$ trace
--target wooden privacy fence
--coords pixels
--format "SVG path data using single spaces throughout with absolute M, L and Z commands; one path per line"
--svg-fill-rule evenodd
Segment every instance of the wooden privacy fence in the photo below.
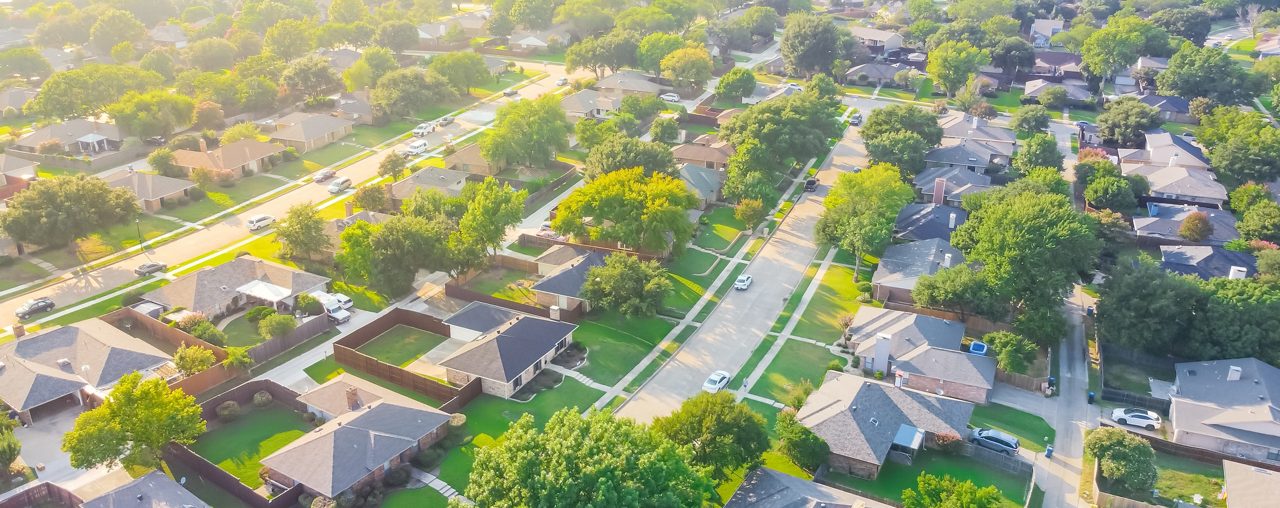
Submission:
M 103 316 L 99 318 L 126 333 L 139 332 L 145 333 L 156 340 L 169 344 L 175 347 L 190 346 L 198 346 L 213 351 L 216 358 L 220 361 L 226 358 L 226 353 L 224 349 L 193 336 L 175 327 L 169 326 L 146 314 L 141 313 L 130 307 L 124 307 Z
M 991 332 L 1009 330 L 1010 326 L 1005 323 L 994 322 L 980 316 L 972 315 L 965 316 L 962 320 L 960 313 L 940 309 L 936 309 L 910 305 L 897 302 L 884 301 L 884 308 L 888 309 L 915 313 L 950 320 L 964 322 L 968 335 L 975 336 L 984 335 Z
M 1213 465 L 1221 465 L 1222 461 L 1227 460 L 1273 471 L 1280 472 L 1280 464 L 1261 461 L 1245 458 L 1230 454 L 1182 444 L 1171 441 L 1158 437 L 1136 432 L 1120 427 L 1115 428 L 1120 428 L 1149 442 L 1153 448 L 1157 451 L 1190 459 Z M 1100 421 L 1099 425 L 1105 427 L 1114 427 L 1109 421 Z
M 594 251 L 606 255 L 614 253 L 620 253 L 646 260 L 664 260 L 665 256 L 655 253 L 621 249 L 595 243 L 582 243 L 543 237 L 522 233 L 518 238 L 519 244 L 526 247 L 547 248 L 557 245 L 566 245 L 581 249 Z
M 297 400 L 300 394 L 289 388 L 280 385 L 271 380 L 259 379 L 241 384 L 227 391 L 201 403 L 202 417 L 207 421 L 216 421 L 218 417 L 216 410 L 217 406 L 227 401 L 234 401 L 243 406 L 252 404 L 253 395 L 261 391 L 265 391 L 271 395 L 273 402 L 284 406 L 301 413 L 307 412 L 307 405 Z
M 0 502 L 0 508 L 26 508 L 38 506 L 45 507 L 58 507 L 73 508 L 81 506 L 84 502 L 81 498 L 69 491 L 55 484 L 47 482 L 42 482 L 26 489 Z
M 172 463 L 176 462 L 186 467 L 202 480 L 212 483 L 252 508 L 282 508 L 295 506 L 304 491 L 304 487 L 299 483 L 281 493 L 276 494 L 270 499 L 264 498 L 255 491 L 242 483 L 238 479 L 184 446 L 170 445 L 164 452 L 164 461 Z
M 308 317 L 299 324 L 295 330 L 284 336 L 269 339 L 250 348 L 247 353 L 257 363 L 263 363 L 291 348 L 333 328 L 333 325 L 325 315 Z
M 442 320 L 426 314 L 398 307 L 389 310 L 363 326 L 350 332 L 336 341 L 334 345 L 341 345 L 353 349 L 359 348 L 383 333 L 398 325 L 404 325 L 420 329 L 446 337 L 450 337 L 450 329 Z
M 452 281 L 445 284 L 445 295 L 451 297 L 467 301 L 476 301 L 546 318 L 552 318 L 549 308 L 523 304 L 509 300 L 498 298 L 491 295 L 474 291 Z M 558 320 L 573 323 L 580 321 L 582 316 L 581 306 L 572 310 L 560 308 Z

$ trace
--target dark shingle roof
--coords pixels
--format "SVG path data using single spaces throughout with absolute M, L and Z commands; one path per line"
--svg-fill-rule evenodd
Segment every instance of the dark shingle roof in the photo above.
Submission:
M 846 508 L 856 506 L 883 506 L 882 504 L 847 492 L 789 475 L 764 467 L 759 467 L 749 472 L 724 508 L 809 508 L 817 507 L 834 508 Z
M 442 367 L 501 382 L 510 382 L 555 348 L 558 343 L 570 335 L 578 326 L 571 324 L 529 315 L 521 314 L 510 322 L 463 346 L 440 363 Z
M 206 508 L 210 506 L 160 471 L 153 471 L 144 476 L 83 503 L 80 508 Z
M 1222 247 L 1214 246 L 1161 246 L 1162 267 L 1168 271 L 1181 274 L 1194 275 L 1207 280 L 1211 278 L 1229 276 L 1232 267 L 1237 266 L 1246 268 L 1247 276 L 1256 275 L 1256 258 L 1250 254 L 1228 250 Z
M 443 321 L 446 325 L 457 326 L 482 333 L 486 333 L 518 317 L 522 314 L 513 310 L 481 302 L 472 302 L 467 305 Z
M 935 238 L 891 246 L 886 249 L 872 278 L 874 284 L 906 289 L 913 289 L 920 277 L 931 275 L 946 267 L 964 264 L 964 255 L 944 239 Z
M 531 286 L 533 290 L 556 295 L 578 298 L 589 271 L 593 267 L 605 265 L 605 259 L 602 254 L 591 251 L 568 263 Z
M 929 203 L 912 203 L 903 208 L 898 215 L 895 224 L 895 230 L 898 238 L 915 241 L 937 238 L 949 241 L 952 230 L 949 226 L 952 213 L 956 218 L 956 228 L 967 220 L 968 212 L 960 208 Z

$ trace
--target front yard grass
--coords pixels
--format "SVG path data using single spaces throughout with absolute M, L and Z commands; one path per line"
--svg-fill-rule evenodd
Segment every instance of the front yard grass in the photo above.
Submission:
M 1094 109 L 1072 108 L 1069 110 L 1070 122 L 1083 121 L 1087 121 L 1091 123 L 1096 123 L 1100 111 Z
M 1154 378 L 1167 381 L 1173 381 L 1175 375 L 1171 368 L 1163 371 L 1158 371 L 1154 369 L 1145 369 L 1140 366 L 1118 361 L 1114 362 L 1107 362 L 1103 368 L 1105 386 L 1148 396 L 1150 392 L 1150 383 L 1148 378 Z
M 706 249 L 719 251 L 730 247 L 742 231 L 747 229 L 747 225 L 734 216 L 734 208 L 726 206 L 717 207 L 701 216 L 706 219 L 707 223 L 700 226 L 700 230 L 694 241 L 695 245 Z
M 405 325 L 396 325 L 359 348 L 358 351 L 384 362 L 404 367 L 410 364 L 434 348 L 447 340 L 445 337 L 420 329 Z
M 269 173 L 293 179 L 297 179 L 316 171 L 337 163 L 363 151 L 360 147 L 345 143 L 353 137 L 349 136 L 342 140 L 330 144 L 320 149 L 303 154 L 300 158 L 280 165 L 272 169 Z
M 701 297 L 716 277 L 722 268 L 722 260 L 713 254 L 691 249 L 687 249 L 668 265 L 668 279 L 672 282 L 673 288 L 664 299 L 664 306 L 675 310 L 681 315 L 687 314 Z
M 797 308 L 802 297 L 806 289 L 812 282 L 816 275 L 818 268 L 818 264 L 810 264 L 803 275 L 802 280 L 785 303 L 783 309 L 780 313 L 773 326 L 770 332 L 779 333 L 784 328 Z
M 535 74 L 529 71 L 517 72 L 511 71 L 503 74 L 495 80 L 486 82 L 474 87 L 471 91 L 472 96 L 478 98 L 484 98 L 499 92 L 517 84 L 533 76 Z
M 985 99 L 998 111 L 1007 113 L 1011 113 L 1017 110 L 1021 105 L 1021 97 L 1024 91 L 1020 88 L 1014 88 L 1010 90 L 998 93 L 996 97 L 992 98 L 989 97 Z
M 24 259 L 13 257 L 8 264 L 0 268 L 0 291 L 7 290 L 14 287 L 32 282 L 48 275 L 48 272 L 36 265 Z
M 277 179 L 262 175 L 255 175 L 238 180 L 234 186 L 227 188 L 215 186 L 208 191 L 205 198 L 175 209 L 165 209 L 159 213 L 172 216 L 188 222 L 198 222 L 212 215 L 253 199 L 258 196 L 276 189 L 286 184 Z
M 882 86 L 878 95 L 880 97 L 892 98 L 907 101 L 913 101 L 917 100 L 916 91 L 888 86 Z
M 663 319 L 655 317 L 643 318 L 625 318 L 612 314 L 597 314 L 581 321 L 573 339 L 588 349 L 587 363 L 577 371 L 599 383 L 607 385 L 614 385 L 639 364 L 650 351 L 676 326 Z
M 844 331 L 840 325 L 840 318 L 856 312 L 860 305 L 857 299 L 860 294 L 853 279 L 853 268 L 833 264 L 829 266 L 820 283 L 819 287 L 803 312 L 800 319 L 792 333 L 797 336 L 832 343 L 839 339 Z
M 138 245 L 140 231 L 142 240 L 151 240 L 180 228 L 182 224 L 148 214 L 139 214 L 136 223 L 131 220 L 94 233 L 76 242 L 73 248 L 61 248 L 47 249 L 34 253 L 35 256 L 61 269 L 72 268 Z
M 923 451 L 915 457 L 914 465 L 905 465 L 893 462 L 886 462 L 875 480 L 867 480 L 838 473 L 830 473 L 827 479 L 835 483 L 890 500 L 901 501 L 903 490 L 916 488 L 919 474 L 925 472 L 939 477 L 950 476 L 960 481 L 969 480 L 979 487 L 995 486 L 1002 495 L 1002 508 L 1016 508 L 1024 506 L 1029 482 L 993 469 L 966 457 L 949 455 L 931 451 Z
M 847 365 L 848 359 L 834 355 L 825 348 L 806 342 L 795 340 L 788 340 L 782 346 L 778 353 L 755 384 L 750 390 L 751 393 L 781 402 L 794 388 L 808 380 L 816 389 L 820 384 L 827 371 L 827 366 L 833 360 L 839 361 L 842 366 Z
M 408 121 L 400 120 L 396 120 L 382 126 L 362 125 L 358 125 L 353 128 L 353 134 L 350 140 L 358 144 L 371 148 L 391 139 L 396 138 L 411 131 L 416 124 Z
M 993 428 L 1008 433 L 1018 438 L 1022 447 L 1035 452 L 1043 452 L 1047 443 L 1052 443 L 1056 435 L 1055 430 L 1041 417 L 999 404 L 976 405 L 970 423 L 972 427 Z
M 774 334 L 767 334 L 752 353 L 745 364 L 739 370 L 727 386 L 732 389 L 738 388 L 755 369 L 776 340 L 778 336 Z
M 192 450 L 237 478 L 248 487 L 256 489 L 264 484 L 258 473 L 262 468 L 261 460 L 305 434 L 312 427 L 303 420 L 301 414 L 279 405 L 274 404 L 261 408 L 245 405 L 240 406 L 245 413 L 232 422 L 220 425 L 201 436 L 193 446 Z

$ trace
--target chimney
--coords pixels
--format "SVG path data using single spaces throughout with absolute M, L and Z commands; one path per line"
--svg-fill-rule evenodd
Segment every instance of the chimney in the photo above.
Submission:
M 892 347 L 892 340 L 890 335 L 886 333 L 881 333 L 876 335 L 876 342 L 873 349 L 872 370 L 877 371 L 888 372 L 889 367 L 890 355 Z
M 1230 269 L 1228 279 L 1243 279 L 1247 277 L 1247 268 L 1240 266 L 1232 266 Z
M 954 230 L 957 225 L 957 214 L 953 212 L 949 214 L 948 227 L 949 230 Z
M 976 130 L 979 126 L 979 118 L 975 116 L 971 117 L 971 128 Z
M 348 387 L 345 393 L 347 405 L 349 410 L 354 410 L 358 409 L 362 406 L 357 389 L 354 387 Z
M 946 179 L 942 178 L 936 178 L 934 182 L 932 200 L 932 204 L 941 205 L 945 203 Z
M 199 148 L 201 152 L 209 152 L 207 142 L 201 135 L 198 139 Z
M 1173 166 L 1177 165 L 1177 162 L 1179 155 L 1178 153 L 1175 153 L 1170 156 L 1168 166 Z
M 943 260 L 942 265 L 945 269 L 951 267 L 952 263 L 952 253 L 945 253 Z
M 354 213 L 354 202 L 350 200 L 344 202 L 345 216 L 348 217 L 352 216 Z
M 1228 381 L 1240 381 L 1242 374 L 1242 368 L 1234 365 L 1229 367 L 1226 379 Z
M 561 321 L 561 307 L 554 305 L 548 308 L 548 312 L 549 318 L 554 320 Z

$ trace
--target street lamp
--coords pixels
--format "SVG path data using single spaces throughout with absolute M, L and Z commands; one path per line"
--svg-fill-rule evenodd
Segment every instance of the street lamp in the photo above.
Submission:
M 135 217 L 135 225 L 137 233 L 138 239 L 138 244 L 140 248 L 143 242 L 143 239 L 140 228 L 140 218 Z

